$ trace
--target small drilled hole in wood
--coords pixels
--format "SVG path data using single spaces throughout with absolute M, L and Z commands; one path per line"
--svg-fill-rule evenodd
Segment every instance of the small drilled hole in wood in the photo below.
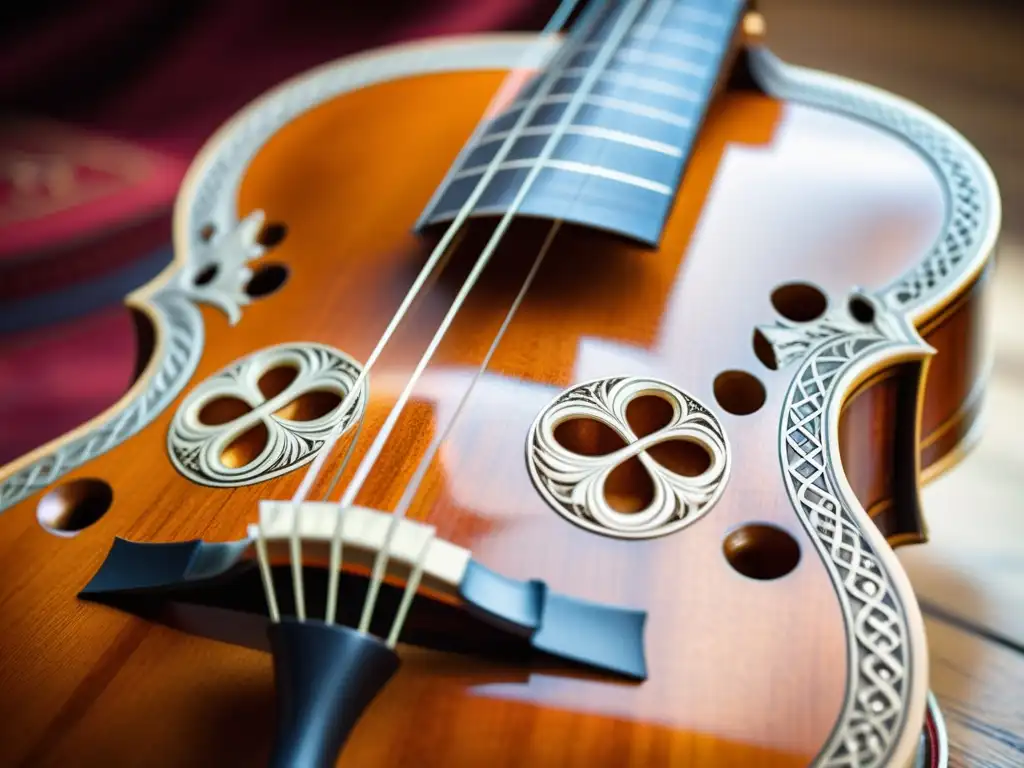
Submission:
M 655 491 L 653 482 L 649 474 L 637 457 L 633 457 L 619 465 L 607 476 L 603 489 L 606 501 L 610 507 L 618 512 L 626 514 L 642 511 L 650 505 L 653 500 Z
M 200 237 L 203 242 L 210 242 L 213 238 L 216 232 L 216 227 L 211 223 L 207 223 L 199 230 Z
M 282 393 L 286 388 L 292 384 L 298 375 L 298 369 L 292 365 L 279 365 L 264 372 L 258 380 L 258 387 L 263 396 L 268 400 Z
M 875 318 L 875 309 L 869 302 L 859 297 L 855 297 L 849 301 L 849 310 L 854 319 L 863 324 L 869 324 L 873 322 Z
M 112 488 L 105 481 L 93 478 L 80 478 L 62 483 L 51 490 L 42 497 L 37 507 L 37 519 L 41 526 L 51 533 L 64 536 L 73 535 L 98 522 L 109 509 L 113 500 Z
M 626 419 L 638 438 L 651 434 L 665 427 L 672 421 L 674 414 L 673 405 L 663 397 L 651 394 L 637 396 L 628 403 L 626 410 Z
M 760 329 L 754 331 L 753 340 L 753 347 L 755 354 L 761 363 L 771 370 L 777 370 L 778 363 L 772 346 Z
M 257 238 L 257 242 L 265 247 L 270 248 L 280 244 L 285 238 L 287 234 L 287 225 L 277 222 L 267 222 L 262 228 Z
M 714 381 L 714 392 L 717 402 L 728 412 L 737 415 L 747 415 L 755 412 L 763 406 L 766 398 L 766 391 L 764 386 L 758 378 L 747 372 L 738 370 L 721 372 Z
M 223 396 L 214 399 L 203 406 L 199 411 L 198 419 L 201 423 L 212 426 L 228 423 L 237 419 L 250 411 L 250 406 L 239 398 L 228 396 Z
M 592 456 L 606 455 L 620 449 L 625 446 L 625 441 L 611 428 L 598 420 L 587 418 L 573 418 L 562 422 L 555 427 L 553 434 L 556 441 L 566 449 L 579 455 Z
M 825 313 L 827 306 L 827 300 L 824 294 L 815 286 L 804 283 L 790 283 L 778 287 L 771 295 L 771 301 L 776 311 L 785 318 L 798 322 L 806 322 L 816 319 Z
M 246 466 L 256 459 L 266 447 L 268 439 L 268 432 L 266 426 L 260 422 L 235 439 L 224 450 L 221 455 L 221 461 L 226 467 L 234 469 Z
M 218 272 L 218 268 L 216 264 L 211 264 L 206 267 L 195 276 L 193 280 L 194 285 L 201 286 L 208 284 L 215 278 Z
M 252 298 L 261 298 L 273 294 L 283 286 L 288 277 L 288 271 L 286 267 L 280 264 L 266 264 L 257 269 L 245 288 L 245 292 Z
M 659 443 L 648 448 L 647 453 L 662 466 L 675 474 L 687 477 L 696 477 L 708 470 L 712 462 L 712 455 L 706 448 L 695 440 L 685 439 L 674 439 Z
M 726 559 L 736 571 L 749 578 L 761 580 L 773 580 L 786 575 L 795 569 L 800 559 L 800 549 L 798 543 L 790 534 L 778 527 L 766 524 L 747 524 L 731 532 L 724 540 L 723 549 Z
M 302 395 L 275 412 L 276 416 L 285 419 L 302 422 L 315 420 L 327 415 L 341 404 L 343 398 L 336 393 L 327 391 L 313 391 Z

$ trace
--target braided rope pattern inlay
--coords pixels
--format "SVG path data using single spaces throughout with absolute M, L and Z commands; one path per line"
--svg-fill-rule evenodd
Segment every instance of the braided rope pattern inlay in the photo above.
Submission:
M 242 306 L 250 302 L 243 289 L 253 273 L 249 265 L 267 251 L 256 240 L 263 221 L 263 211 L 254 211 L 234 227 L 218 235 L 212 242 L 190 252 L 189 257 L 163 288 L 146 301 L 154 315 L 154 331 L 163 340 L 162 356 L 155 360 L 156 370 L 149 380 L 149 386 L 123 409 L 112 415 L 93 430 L 56 448 L 6 479 L 0 486 L 0 512 L 53 483 L 68 472 L 105 453 L 136 434 L 150 423 L 180 394 L 196 370 L 204 348 L 203 317 L 195 304 L 206 304 L 223 312 L 233 326 L 242 318 Z M 214 276 L 208 280 L 203 278 L 203 269 Z
M 753 73 L 765 91 L 779 98 L 797 101 L 851 115 L 892 132 L 916 148 L 941 175 L 948 199 L 948 212 L 945 228 L 930 251 L 909 271 L 878 292 L 889 308 L 911 311 L 932 301 L 957 285 L 961 277 L 975 266 L 978 258 L 987 256 L 982 250 L 991 228 L 995 191 L 967 143 L 948 126 L 930 114 L 860 84 L 850 85 L 838 78 L 787 65 L 765 50 L 751 51 L 750 61 Z
M 750 68 L 764 90 L 775 97 L 847 114 L 889 131 L 916 149 L 936 170 L 948 199 L 945 227 L 915 267 L 871 295 L 859 294 L 874 308 L 874 322 L 861 324 L 844 312 L 832 312 L 814 323 L 778 322 L 760 328 L 771 345 L 779 366 L 799 364 L 786 401 L 780 433 L 780 458 L 791 501 L 831 575 L 852 640 L 848 645 L 848 682 L 843 710 L 828 743 L 814 765 L 841 768 L 886 765 L 903 730 L 911 684 L 907 619 L 892 580 L 851 511 L 857 500 L 844 498 L 833 469 L 839 457 L 829 455 L 826 416 L 840 377 L 861 359 L 894 344 L 922 344 L 908 319 L 916 313 L 929 311 L 956 292 L 990 257 L 1000 217 L 998 190 L 984 160 L 954 129 L 918 106 L 874 88 L 823 73 L 787 65 L 765 49 L 750 51 Z
M 151 309 L 157 314 L 165 349 L 149 386 L 134 400 L 95 429 L 61 446 L 12 475 L 0 487 L 0 511 L 7 509 L 26 497 L 48 486 L 70 471 L 104 453 L 136 434 L 164 410 L 183 388 L 196 369 L 203 350 L 204 332 L 201 314 L 189 298 L 176 290 L 158 293 L 150 302 Z
M 830 572 L 854 642 L 849 647 L 849 667 L 853 676 L 840 722 L 817 764 L 830 767 L 853 766 L 860 768 L 883 765 L 902 727 L 910 687 L 906 616 L 888 572 L 854 518 L 836 480 L 833 469 L 839 457 L 830 455 L 826 432 L 828 425 L 825 416 L 842 373 L 860 358 L 894 341 L 869 328 L 860 334 L 841 334 L 817 347 L 799 369 L 787 395 L 780 438 L 780 450 L 786 483 L 798 514 Z

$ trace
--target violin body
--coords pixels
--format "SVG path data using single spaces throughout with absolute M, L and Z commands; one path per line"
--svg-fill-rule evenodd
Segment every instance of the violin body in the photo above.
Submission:
M 986 164 L 961 136 L 924 110 L 867 86 L 785 65 L 765 49 L 751 48 L 741 58 L 751 83 L 724 89 L 707 116 L 656 248 L 588 227 L 563 224 L 481 377 L 474 378 L 552 225 L 537 216 L 516 218 L 438 347 L 356 498 L 363 508 L 394 510 L 435 434 L 449 431 L 407 513 L 509 579 L 540 579 L 563 595 L 645 611 L 646 678 L 631 683 L 564 668 L 400 644 L 401 669 L 361 717 L 341 755 L 341 765 L 910 765 L 918 754 L 928 697 L 927 639 L 911 587 L 890 547 L 927 538 L 917 498 L 920 483 L 953 463 L 973 441 L 987 372 L 986 289 L 999 217 L 998 191 Z M 254 765 L 267 762 L 274 722 L 274 672 L 267 653 L 76 597 L 102 565 L 116 537 L 138 542 L 236 541 L 258 517 L 260 500 L 292 498 L 338 401 L 322 384 L 324 366 L 356 369 L 381 337 L 437 238 L 412 229 L 507 74 L 532 49 L 547 55 L 559 44 L 527 35 L 487 35 L 403 45 L 336 62 L 287 82 L 246 108 L 213 137 L 192 166 L 176 205 L 174 265 L 126 302 L 139 319 L 142 362 L 135 385 L 109 412 L 0 472 L 3 631 L 0 635 L 0 755 L 4 764 Z M 493 217 L 473 216 L 438 277 L 428 283 L 368 377 L 361 434 L 336 488 L 350 481 L 495 226 Z M 592 517 L 580 513 L 584 472 L 557 474 L 553 441 L 600 469 L 602 457 L 617 456 Z M 675 492 L 692 504 L 686 518 L 650 523 Z M 659 452 L 656 434 L 668 428 L 695 435 Z M 308 498 L 340 497 L 325 471 Z

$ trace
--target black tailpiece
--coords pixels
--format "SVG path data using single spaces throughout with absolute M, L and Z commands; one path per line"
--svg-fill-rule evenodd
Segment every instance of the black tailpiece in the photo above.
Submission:
M 269 626 L 268 632 L 273 658 L 278 711 L 276 732 L 270 764 L 271 768 L 328 768 L 335 765 L 348 736 L 365 710 L 392 677 L 400 663 L 397 654 L 378 638 L 344 626 L 326 624 L 319 621 L 300 621 L 288 618 Z

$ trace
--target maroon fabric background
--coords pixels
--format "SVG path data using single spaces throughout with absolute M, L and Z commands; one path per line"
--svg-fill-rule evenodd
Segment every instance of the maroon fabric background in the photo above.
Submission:
M 166 152 L 191 156 L 222 121 L 269 87 L 308 68 L 353 52 L 409 39 L 501 29 L 540 29 L 558 5 L 557 0 L 216 0 L 104 0 L 67 2 L 7 3 L 18 8 L 0 12 L 0 104 L 15 111 L 50 116 L 131 139 Z
M 290 76 L 347 54 L 405 40 L 495 30 L 539 30 L 558 5 L 557 0 L 294 0 L 206 0 L 110 0 L 7 3 L 0 12 L 0 112 L 48 118 L 122 139 L 188 161 L 220 124 L 255 97 Z M 133 326 L 126 309 L 114 305 L 62 326 L 54 326 L 0 339 L 0 465 L 74 428 L 114 403 L 130 385 L 134 362 Z

